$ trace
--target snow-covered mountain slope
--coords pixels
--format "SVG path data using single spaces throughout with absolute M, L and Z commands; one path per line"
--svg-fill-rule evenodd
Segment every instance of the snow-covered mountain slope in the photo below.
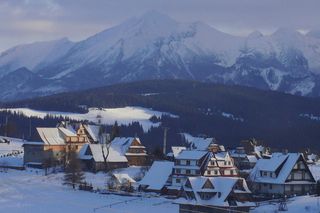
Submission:
M 65 39 L 51 42 L 39 43 L 16 47 L 5 52 L 0 56 L 0 77 L 21 67 L 25 67 L 46 81 L 45 85 L 30 86 L 37 93 L 29 96 L 96 87 L 114 83 L 150 79 L 191 79 L 203 81 L 210 81 L 229 84 L 238 84 L 273 90 L 277 90 L 294 94 L 319 96 L 320 78 L 320 39 L 314 32 L 304 35 L 294 30 L 281 28 L 271 35 L 263 35 L 259 32 L 254 32 L 246 37 L 233 36 L 219 31 L 208 25 L 200 22 L 188 23 L 180 23 L 167 16 L 151 10 L 142 16 L 129 19 L 121 24 L 96 34 L 82 41 L 73 43 Z
M 66 38 L 61 38 L 63 39 L 58 40 L 43 42 L 37 42 L 29 44 L 22 45 L 16 46 L 0 54 L 0 76 L 1 76 L 22 67 L 25 67 L 30 70 L 35 71 L 39 69 L 56 60 L 62 56 L 72 47 L 74 43 L 70 41 Z

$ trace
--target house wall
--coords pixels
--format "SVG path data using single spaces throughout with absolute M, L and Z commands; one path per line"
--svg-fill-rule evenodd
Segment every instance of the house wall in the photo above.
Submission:
M 147 156 L 138 156 L 126 155 L 128 162 L 129 166 L 146 166 L 147 164 Z
M 37 163 L 43 163 L 44 159 L 44 147 L 41 145 L 31 145 L 25 144 L 24 147 L 24 164 L 27 164 L 32 162 Z
M 51 159 L 57 163 L 61 163 L 62 162 L 65 155 L 64 151 L 66 147 L 62 146 L 58 146 L 38 145 L 33 145 L 25 144 L 24 147 L 24 164 L 33 163 L 44 163 L 45 160 L 50 158 Z

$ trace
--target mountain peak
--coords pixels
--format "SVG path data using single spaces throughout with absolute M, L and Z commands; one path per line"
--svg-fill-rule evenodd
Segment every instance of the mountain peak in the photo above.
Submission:
M 303 35 L 295 29 L 282 27 L 278 29 L 271 35 L 276 36 L 284 36 L 282 35 L 289 36 L 295 36 L 295 37 Z
M 254 31 L 248 35 L 248 38 L 258 38 L 263 37 L 263 34 L 259 31 L 256 30 Z

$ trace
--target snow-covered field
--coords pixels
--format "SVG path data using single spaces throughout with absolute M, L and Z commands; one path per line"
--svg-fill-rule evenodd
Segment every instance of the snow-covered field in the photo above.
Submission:
M 284 211 L 282 212 L 295 213 L 305 213 L 303 212 L 313 213 L 320 212 L 320 197 L 306 196 L 298 196 L 300 197 L 290 198 L 286 203 L 288 211 Z M 283 211 L 279 211 L 279 203 L 276 203 L 272 204 L 262 205 L 258 207 L 251 211 L 253 213 L 272 213 L 281 212 Z
M 67 212 L 88 213 L 92 212 L 139 213 L 147 213 L 151 212 L 156 213 L 178 213 L 178 206 L 172 203 L 172 201 L 161 197 L 132 197 L 113 195 L 103 195 L 96 193 L 87 192 L 75 190 L 61 184 L 63 175 L 61 174 L 53 174 L 45 177 L 41 172 L 36 173 L 35 171 L 18 171 L 10 170 L 6 173 L 0 172 L 0 212 L 21 213 L 48 213 Z M 99 175 L 102 179 L 102 174 Z
M 144 131 L 148 131 L 151 127 L 155 127 L 160 125 L 160 123 L 152 123 L 149 119 L 154 115 L 160 117 L 163 115 L 168 115 L 174 117 L 178 117 L 169 113 L 165 112 L 156 111 L 151 109 L 140 107 L 127 107 L 119 108 L 89 108 L 89 112 L 83 114 L 79 113 L 75 113 L 52 111 L 43 111 L 35 110 L 27 108 L 15 108 L 1 109 L 2 111 L 7 110 L 18 113 L 22 113 L 26 116 L 30 117 L 33 116 L 43 118 L 47 115 L 55 116 L 59 117 L 61 116 L 76 120 L 87 120 L 96 123 L 108 124 L 111 125 L 116 121 L 120 124 L 127 125 L 133 122 L 138 122 L 143 126 Z
M 1 135 L 0 139 L 2 142 L 4 141 L 3 138 L 11 142 L 9 143 L 0 143 L 0 168 L 1 166 L 18 167 L 22 167 L 23 165 L 23 148 L 22 146 L 24 142 L 22 139 L 12 138 L 6 137 L 2 137 Z

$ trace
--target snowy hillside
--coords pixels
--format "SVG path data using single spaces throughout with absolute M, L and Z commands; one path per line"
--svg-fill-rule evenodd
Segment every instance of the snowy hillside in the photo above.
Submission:
M 155 127 L 160 125 L 160 123 L 154 123 L 149 120 L 152 116 L 160 117 L 163 115 L 168 115 L 174 117 L 178 117 L 169 113 L 156 111 L 149 109 L 141 107 L 125 107 L 123 108 L 90 108 L 88 113 L 83 114 L 77 113 L 56 112 L 52 111 L 41 111 L 24 108 L 0 109 L 1 111 L 8 110 L 12 112 L 21 113 L 29 117 L 33 116 L 36 117 L 43 118 L 48 115 L 59 117 L 61 116 L 75 120 L 87 120 L 94 123 L 99 124 L 99 123 L 104 124 L 112 125 L 116 121 L 120 124 L 127 125 L 133 122 L 138 122 L 143 126 L 144 131 L 148 131 L 151 127 Z
M 230 84 L 237 84 L 256 87 L 263 89 L 282 91 L 293 94 L 318 96 L 320 84 L 320 39 L 315 31 L 305 35 L 294 30 L 282 28 L 270 35 L 264 35 L 256 31 L 245 37 L 233 36 L 220 31 L 202 22 L 180 23 L 167 16 L 153 10 L 139 17 L 132 18 L 116 26 L 105 30 L 82 41 L 74 43 L 64 39 L 48 42 L 38 42 L 31 44 L 18 46 L 3 52 L 0 56 L 0 82 L 7 82 L 8 74 L 13 72 L 19 68 L 25 67 L 37 75 L 28 81 L 16 79 L 11 83 L 19 85 L 18 89 L 8 86 L 4 87 L 0 95 L 0 99 L 9 100 L 51 94 L 66 91 L 90 88 L 116 83 L 149 79 L 190 79 Z

